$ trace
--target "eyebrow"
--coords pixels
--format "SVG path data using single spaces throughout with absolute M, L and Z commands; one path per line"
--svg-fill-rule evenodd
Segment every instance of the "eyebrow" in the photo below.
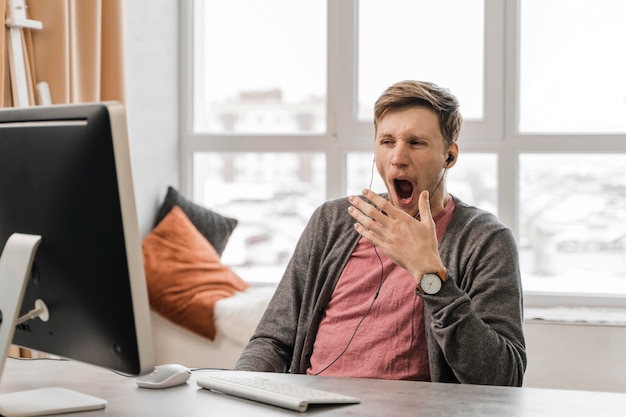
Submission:
M 433 138 L 430 138 L 426 136 L 412 134 L 410 135 L 405 137 L 401 140 L 409 141 L 414 140 L 429 141 Z M 382 133 L 375 138 L 378 140 L 387 139 L 391 139 L 398 140 L 397 136 L 387 133 Z

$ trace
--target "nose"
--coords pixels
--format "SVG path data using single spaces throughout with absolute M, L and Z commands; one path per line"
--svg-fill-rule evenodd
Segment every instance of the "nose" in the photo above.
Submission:
M 403 142 L 405 141 L 398 141 L 391 152 L 391 156 L 390 163 L 396 166 L 401 166 L 406 165 L 408 156 L 407 147 L 408 145 Z

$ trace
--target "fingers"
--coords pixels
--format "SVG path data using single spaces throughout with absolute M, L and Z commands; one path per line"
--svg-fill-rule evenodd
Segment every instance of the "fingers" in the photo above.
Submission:
M 429 195 L 429 191 L 425 190 L 420 193 L 418 205 L 419 207 L 419 217 L 420 221 L 425 223 L 429 223 L 433 222 L 430 206 Z
M 420 216 L 419 221 L 425 228 L 425 229 L 429 230 L 433 238 L 434 246 L 436 249 L 437 243 L 436 226 L 434 221 L 430 207 L 429 192 L 426 190 L 420 194 L 419 201 L 419 212 Z
M 380 205 L 384 205 L 388 204 L 387 200 L 368 190 L 363 193 L 369 201 L 357 196 L 350 196 L 349 201 L 351 205 L 348 210 L 349 214 L 356 220 L 354 227 L 360 235 L 376 244 L 380 239 L 379 233 L 383 233 L 384 229 L 385 220 L 387 216 L 385 212 L 380 209 Z
M 350 196 L 349 201 L 353 207 L 359 209 L 351 211 L 351 213 L 356 220 L 368 218 L 372 219 L 379 223 L 381 223 L 387 215 L 381 206 L 385 206 L 388 205 L 387 200 L 370 191 L 367 191 L 367 195 L 364 191 L 364 195 L 369 201 L 369 202 L 357 196 Z
M 364 201 L 360 197 L 350 196 L 350 203 L 353 205 L 349 207 L 348 211 L 351 216 L 360 224 L 364 226 L 368 229 L 376 226 L 377 221 L 375 220 L 375 216 L 377 216 L 378 212 L 372 205 Z
M 421 264 L 438 255 L 435 224 L 430 210 L 429 191 L 422 191 L 418 198 L 418 204 L 419 214 L 424 213 L 417 222 L 414 217 L 394 206 L 384 198 L 368 190 L 363 190 L 363 196 L 350 196 L 348 212 L 356 221 L 354 228 L 362 237 L 368 240 L 396 264 L 410 271 L 422 271 Z M 422 253 L 426 255 L 416 258 L 414 253 Z M 431 251 L 434 255 L 430 256 Z

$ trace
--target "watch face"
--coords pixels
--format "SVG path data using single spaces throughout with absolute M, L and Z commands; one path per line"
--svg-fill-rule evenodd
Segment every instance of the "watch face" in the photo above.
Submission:
M 420 286 L 424 292 L 424 293 L 429 294 L 434 294 L 438 293 L 442 286 L 442 282 L 438 275 L 431 273 L 427 273 L 429 274 L 425 274 L 420 282 Z

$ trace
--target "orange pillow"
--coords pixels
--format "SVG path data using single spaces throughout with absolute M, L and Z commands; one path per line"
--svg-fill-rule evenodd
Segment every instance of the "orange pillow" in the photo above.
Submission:
M 217 301 L 232 295 L 247 288 L 248 284 L 229 268 L 221 263 L 219 255 L 210 243 L 197 229 L 180 207 L 174 206 L 171 210 L 143 241 L 142 245 L 148 292 L 151 307 L 157 312 L 171 321 L 189 330 L 213 340 L 216 333 L 214 318 L 214 308 Z

